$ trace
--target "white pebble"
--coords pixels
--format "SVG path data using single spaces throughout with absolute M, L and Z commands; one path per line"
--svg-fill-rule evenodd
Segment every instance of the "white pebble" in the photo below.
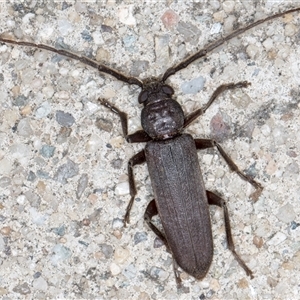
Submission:
M 4 159 L 0 160 L 0 174 L 9 174 L 11 171 L 13 167 L 13 163 L 8 159 L 6 158 L 2 158 Z
M 263 45 L 267 51 L 271 50 L 273 47 L 273 40 L 271 38 L 267 38 L 263 43 Z
M 285 234 L 281 232 L 277 232 L 267 243 L 269 245 L 275 246 L 281 243 L 287 238 Z
M 35 113 L 36 118 L 39 119 L 40 119 L 45 117 L 51 113 L 51 108 L 50 104 L 46 101 L 42 103 L 37 109 Z
M 129 193 L 129 185 L 127 181 L 126 182 L 122 182 L 117 184 L 115 191 L 116 195 L 119 196 L 128 195 Z
M 287 223 L 289 223 L 295 219 L 296 215 L 295 210 L 294 212 L 294 207 L 290 204 L 289 203 L 280 208 L 276 216 L 281 221 Z
M 223 8 L 226 13 L 229 13 L 233 11 L 235 5 L 235 1 L 224 1 L 223 5 L 222 3 Z
M 294 36 L 298 30 L 298 27 L 296 25 L 289 23 L 291 24 L 287 24 L 285 27 L 285 35 L 288 36 Z
M 126 261 L 130 254 L 129 250 L 125 248 L 120 247 L 116 249 L 114 253 L 114 257 L 116 262 L 120 264 L 122 264 Z
M 42 89 L 43 93 L 46 98 L 51 98 L 53 96 L 54 92 L 54 90 L 52 86 L 47 86 Z
M 35 279 L 32 284 L 34 289 L 40 290 L 43 291 L 47 291 L 48 287 L 48 285 L 46 281 L 43 277 L 38 277 L 40 278 Z
M 26 199 L 25 195 L 19 195 L 16 200 L 17 203 L 21 205 L 23 205 L 25 203 Z
M 259 56 L 260 49 L 259 47 L 253 44 L 250 44 L 246 49 L 247 54 L 248 54 L 251 59 L 255 59 L 257 56 L 258 54 Z
M 136 24 L 136 20 L 133 16 L 132 13 L 133 9 L 133 5 L 126 5 L 128 6 L 119 9 L 119 13 L 118 14 L 120 22 L 126 25 L 133 26 Z
M 73 31 L 73 27 L 68 20 L 64 19 L 60 19 L 59 21 L 58 19 L 58 29 L 61 34 L 61 35 L 65 36 L 72 32 Z
M 93 153 L 100 149 L 102 144 L 102 141 L 98 135 L 94 134 L 92 134 L 89 139 L 86 145 L 85 150 L 88 152 Z
M 114 277 L 115 276 L 121 273 L 121 268 L 115 263 L 111 263 L 110 268 L 111 273 Z
M 216 34 L 220 32 L 222 27 L 222 24 L 220 23 L 214 23 L 212 27 L 211 26 L 210 34 Z

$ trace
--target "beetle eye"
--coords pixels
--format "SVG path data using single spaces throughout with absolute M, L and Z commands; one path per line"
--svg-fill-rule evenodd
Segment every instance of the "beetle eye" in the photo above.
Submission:
M 141 103 L 145 102 L 148 98 L 148 91 L 144 91 L 146 90 L 142 91 L 141 92 L 138 97 L 139 104 L 140 103 Z
M 162 91 L 167 95 L 173 95 L 174 93 L 174 92 L 173 88 L 167 85 L 163 85 L 165 86 L 162 86 Z

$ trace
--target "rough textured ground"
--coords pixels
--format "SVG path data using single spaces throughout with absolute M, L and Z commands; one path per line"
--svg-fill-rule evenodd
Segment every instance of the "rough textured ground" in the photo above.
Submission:
M 130 133 L 140 128 L 140 106 L 137 101 L 139 87 L 130 86 L 79 63 L 48 52 L 18 46 L 0 45 L 0 270 L 0 294 L 2 299 L 292 299 L 298 299 L 300 263 L 299 153 L 300 149 L 299 100 L 300 55 L 299 34 L 300 13 L 294 13 L 246 32 L 168 79 L 175 90 L 177 99 L 187 113 L 204 104 L 219 84 L 247 80 L 253 84 L 246 89 L 228 92 L 212 105 L 206 114 L 187 129 L 196 137 L 215 137 L 245 173 L 254 176 L 265 188 L 256 204 L 248 197 L 254 189 L 231 172 L 215 150 L 199 152 L 199 158 L 207 188 L 218 192 L 227 200 L 236 248 L 256 275 L 251 281 L 227 249 L 221 209 L 211 208 L 215 249 L 213 262 L 207 276 L 200 282 L 185 273 L 181 274 L 185 288 L 179 292 L 176 287 L 170 255 L 143 222 L 143 215 L 146 205 L 153 197 L 146 166 L 135 167 L 138 195 L 132 211 L 130 225 L 124 229 L 122 220 L 129 197 L 127 178 L 127 160 L 143 146 L 127 144 L 122 135 L 119 119 L 96 102 L 98 97 L 106 98 L 128 113 Z M 96 59 L 127 74 L 142 78 L 160 75 L 168 68 L 209 42 L 217 39 L 254 20 L 285 10 L 300 6 L 298 1 L 177 1 L 147 1 L 138 5 L 130 1 L 67 2 L 57 1 L 1 2 L 0 29 L 18 38 L 70 49 Z

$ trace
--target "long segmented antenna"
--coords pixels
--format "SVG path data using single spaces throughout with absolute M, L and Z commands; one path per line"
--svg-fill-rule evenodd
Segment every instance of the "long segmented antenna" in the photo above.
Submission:
M 196 53 L 188 57 L 177 65 L 174 66 L 168 69 L 164 74 L 162 78 L 163 83 L 166 79 L 180 70 L 185 68 L 190 64 L 196 60 L 207 55 L 210 52 L 216 48 L 222 45 L 227 41 L 252 28 L 258 25 L 273 19 L 278 18 L 286 14 L 293 13 L 293 12 L 300 11 L 300 8 L 296 8 L 294 9 L 288 10 L 284 12 L 278 13 L 274 15 L 265 18 L 257 21 L 245 27 L 239 29 L 235 31 L 223 38 L 219 39 L 216 41 L 210 44 L 206 47 L 200 50 Z
M 140 80 L 134 77 L 129 77 L 125 75 L 114 69 L 108 67 L 102 64 L 100 64 L 96 61 L 82 55 L 78 55 L 70 51 L 63 49 L 57 49 L 53 47 L 43 44 L 37 44 L 32 42 L 24 41 L 18 41 L 7 38 L 0 35 L 0 42 L 11 44 L 36 48 L 45 50 L 56 53 L 63 56 L 79 61 L 96 69 L 100 72 L 102 72 L 110 75 L 121 81 L 125 82 L 131 85 L 137 85 L 142 88 L 144 84 Z

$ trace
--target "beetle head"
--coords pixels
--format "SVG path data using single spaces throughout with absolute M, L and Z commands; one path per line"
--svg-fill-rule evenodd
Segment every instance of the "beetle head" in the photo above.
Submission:
M 141 114 L 141 121 L 144 131 L 153 139 L 162 140 L 174 137 L 180 133 L 184 124 L 184 113 L 179 103 L 172 99 L 174 92 L 173 87 L 158 81 L 151 81 L 145 84 L 139 96 L 139 103 L 143 103 L 144 107 Z

